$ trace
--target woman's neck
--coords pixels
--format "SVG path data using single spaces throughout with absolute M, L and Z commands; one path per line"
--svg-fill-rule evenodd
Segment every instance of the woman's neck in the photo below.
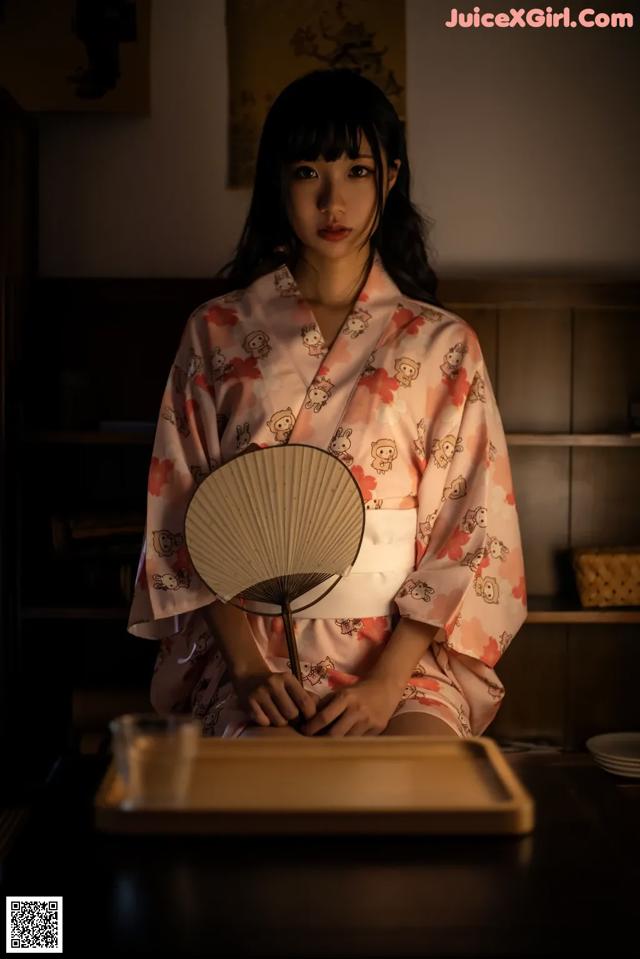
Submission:
M 319 258 L 312 253 L 303 253 L 292 270 L 292 274 L 303 297 L 309 305 L 324 308 L 328 310 L 349 310 L 355 301 L 366 279 L 365 271 L 369 252 L 367 248 L 362 251 L 356 251 L 352 254 L 339 259 Z

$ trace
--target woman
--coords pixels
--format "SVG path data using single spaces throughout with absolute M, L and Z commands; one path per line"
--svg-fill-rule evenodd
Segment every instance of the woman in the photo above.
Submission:
M 151 701 L 157 712 L 186 711 L 202 718 L 204 735 L 300 734 L 287 722 L 303 714 L 302 734 L 341 736 L 392 734 L 480 736 L 496 715 L 505 691 L 493 668 L 526 618 L 524 565 L 508 454 L 501 420 L 476 334 L 464 320 L 443 308 L 435 296 L 436 280 L 428 262 L 421 218 L 410 200 L 410 175 L 402 127 L 393 106 L 374 84 L 349 70 L 315 71 L 291 83 L 272 104 L 261 136 L 251 208 L 228 275 L 231 292 L 200 305 L 189 318 L 166 386 L 149 473 L 147 525 L 128 627 L 131 634 L 162 640 L 151 685 Z M 399 557 L 371 575 L 370 587 L 339 601 L 338 587 L 294 624 L 304 684 L 292 675 L 280 618 L 252 615 L 216 600 L 195 573 L 184 544 L 184 514 L 194 489 L 214 468 L 250 447 L 301 442 L 329 450 L 351 469 L 368 507 L 365 537 L 389 544 L 383 555 Z

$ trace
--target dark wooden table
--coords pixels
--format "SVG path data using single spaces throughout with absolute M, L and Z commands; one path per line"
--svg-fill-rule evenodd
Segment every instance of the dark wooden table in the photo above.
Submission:
M 121 837 L 94 831 L 92 798 L 107 767 L 109 757 L 70 757 L 42 795 L 31 819 L 3 866 L 4 895 L 63 895 L 64 955 L 208 957 L 231 956 L 315 957 L 565 956 L 606 955 L 637 946 L 640 833 L 640 781 L 615 778 L 594 765 L 587 753 L 504 753 L 536 801 L 536 831 L 527 837 L 314 838 Z

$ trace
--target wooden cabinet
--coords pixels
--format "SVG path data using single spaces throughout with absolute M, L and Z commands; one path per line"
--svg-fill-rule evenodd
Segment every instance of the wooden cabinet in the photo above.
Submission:
M 635 678 L 640 667 L 640 609 L 581 609 L 575 585 L 570 550 L 580 546 L 640 545 L 640 510 L 636 499 L 640 481 L 640 437 L 630 435 L 629 400 L 640 397 L 640 284 L 627 279 L 609 280 L 540 277 L 523 279 L 442 281 L 440 295 L 449 306 L 472 324 L 481 340 L 507 435 L 525 558 L 529 614 L 525 625 L 495 668 L 506 687 L 505 701 L 487 734 L 521 739 L 539 736 L 570 749 L 582 749 L 587 737 L 603 731 L 640 729 L 640 707 Z
M 22 345 L 22 328 L 28 308 L 33 279 L 37 270 L 37 129 L 34 119 L 24 112 L 6 91 L 0 87 L 0 631 L 0 760 L 8 775 L 0 776 L 0 806 L 10 802 L 16 790 L 21 771 L 38 766 L 38 754 L 29 755 L 30 739 L 27 726 L 21 719 L 28 706 L 22 682 L 23 651 L 20 633 L 20 540 L 17 519 L 17 504 L 21 495 L 18 467 L 21 455 L 20 398 L 21 390 L 20 365 Z M 0 844 L 6 829 L 3 821 L 0 825 Z M 47 763 L 47 757 L 41 753 L 43 768 Z
M 637 696 L 631 687 L 640 665 L 640 609 L 581 610 L 570 563 L 570 549 L 579 545 L 637 544 L 640 540 L 640 515 L 633 497 L 640 475 L 640 439 L 629 435 L 628 400 L 640 386 L 638 335 L 640 287 L 625 280 L 607 282 L 537 278 L 489 280 L 442 279 L 438 295 L 449 308 L 469 321 L 479 335 L 507 434 L 524 547 L 529 599 L 528 620 L 496 668 L 508 691 L 500 712 L 487 734 L 501 738 L 544 739 L 567 748 L 582 748 L 587 735 L 610 730 L 638 728 Z M 21 521 L 24 534 L 22 628 L 35 648 L 55 643 L 58 680 L 67 696 L 91 688 L 147 690 L 157 647 L 154 642 L 132 638 L 125 630 L 129 604 L 119 597 L 117 580 L 87 601 L 87 588 L 74 583 L 73 567 L 56 559 L 51 546 L 51 513 L 84 508 L 144 511 L 152 439 L 162 394 L 186 319 L 196 306 L 223 291 L 213 281 L 196 279 L 63 279 L 39 279 L 29 317 L 24 377 L 36 385 L 24 392 L 25 418 L 20 457 L 25 495 Z M 119 420 L 148 422 L 146 433 L 101 431 L 98 424 Z M 131 558 L 139 555 L 142 533 Z

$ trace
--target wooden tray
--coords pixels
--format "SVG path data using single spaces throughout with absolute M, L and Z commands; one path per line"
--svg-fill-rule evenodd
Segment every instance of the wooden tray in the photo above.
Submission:
M 122 833 L 263 834 L 496 834 L 525 834 L 534 830 L 535 803 L 506 761 L 496 743 L 486 736 L 462 739 L 393 736 L 332 739 L 225 739 L 210 737 L 201 738 L 187 802 L 179 808 L 123 808 L 124 784 L 112 761 L 94 799 L 94 822 L 98 830 Z

